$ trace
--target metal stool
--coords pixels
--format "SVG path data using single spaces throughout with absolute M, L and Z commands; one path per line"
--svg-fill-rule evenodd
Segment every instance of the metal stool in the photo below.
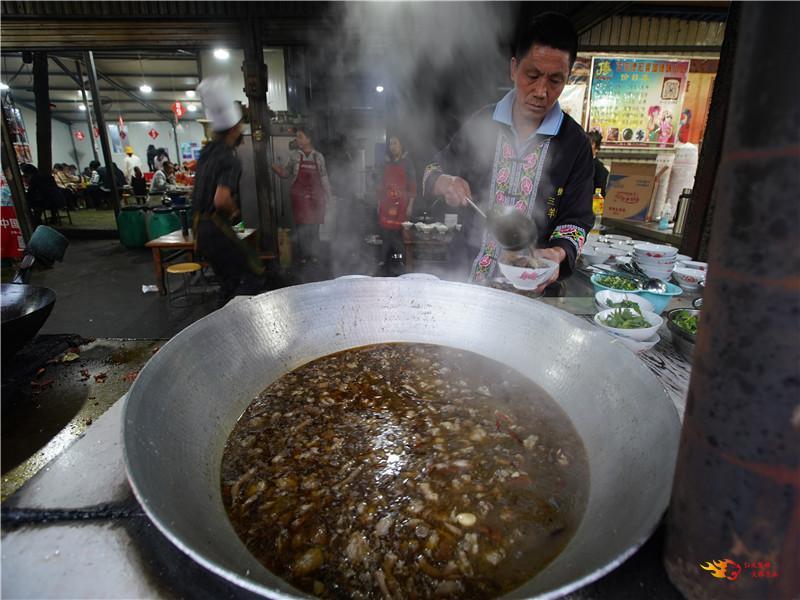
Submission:
M 166 280 L 166 284 L 169 304 L 177 307 L 184 308 L 203 301 L 203 294 L 189 294 L 190 281 L 192 273 L 201 272 L 202 266 L 200 263 L 192 262 L 185 262 L 183 263 L 177 263 L 167 266 L 166 271 L 167 275 Z M 169 279 L 169 274 L 175 274 L 182 275 L 183 281 L 183 295 L 176 295 L 170 288 Z M 196 299 L 191 297 L 196 295 Z

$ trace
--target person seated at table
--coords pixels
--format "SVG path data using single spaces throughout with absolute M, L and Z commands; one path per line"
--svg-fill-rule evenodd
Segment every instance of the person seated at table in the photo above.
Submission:
M 64 200 L 61 192 L 51 174 L 40 172 L 33 164 L 22 164 L 20 168 L 26 188 L 26 201 L 33 220 L 34 225 L 44 224 L 43 216 L 47 210 L 51 211 L 54 217 L 58 209 L 64 207 Z
M 99 201 L 95 208 L 99 208 L 100 204 L 109 204 L 109 202 L 112 186 L 110 176 L 107 168 L 104 164 L 97 169 L 97 173 L 99 177 L 99 184 L 100 194 L 98 197 Z M 116 163 L 112 162 L 112 167 L 114 180 L 117 189 L 120 194 L 125 184 L 124 173 L 117 167 Z
M 61 191 L 66 204 L 71 209 L 77 209 L 78 206 L 76 193 L 77 185 L 79 181 L 77 177 L 72 177 L 66 169 L 67 165 L 57 163 L 53 165 L 52 174 L 56 184 Z
M 138 166 L 133 169 L 133 175 L 131 179 L 131 185 L 133 194 L 137 204 L 145 204 L 148 191 L 148 185 L 141 170 Z
M 151 195 L 162 194 L 166 192 L 169 185 L 174 185 L 174 166 L 168 161 L 161 164 L 163 165 L 156 172 L 152 179 L 149 192 Z

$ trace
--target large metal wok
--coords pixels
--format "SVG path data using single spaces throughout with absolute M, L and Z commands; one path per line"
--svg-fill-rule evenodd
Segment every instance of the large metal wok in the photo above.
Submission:
M 254 396 L 277 377 L 315 358 L 347 348 L 386 341 L 435 343 L 469 350 L 514 367 L 544 388 L 566 411 L 586 445 L 591 471 L 590 497 L 583 521 L 569 545 L 544 571 L 507 597 L 558 596 L 602 576 L 634 552 L 653 531 L 668 503 L 681 426 L 675 409 L 659 382 L 635 356 L 588 323 L 542 303 L 503 292 L 470 285 L 420 279 L 363 279 L 322 282 L 283 289 L 230 306 L 197 322 L 169 341 L 141 372 L 128 397 L 124 412 L 123 432 L 127 471 L 133 490 L 150 518 L 170 540 L 201 564 L 238 585 L 273 598 L 306 597 L 262 567 L 239 540 L 226 516 L 220 492 L 220 463 L 225 441 L 235 422 Z
M 54 306 L 56 298 L 55 292 L 49 288 L 24 284 L 5 284 L 0 284 L 0 310 L 2 321 L 0 332 L 2 336 L 2 360 L 12 356 L 37 334 L 49 316 Z

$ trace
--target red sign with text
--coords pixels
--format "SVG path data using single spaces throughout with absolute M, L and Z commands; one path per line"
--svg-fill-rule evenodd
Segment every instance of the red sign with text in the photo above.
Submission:
M 76 131 L 74 135 L 75 135 L 75 138 L 79 141 L 83 141 L 85 138 L 85 134 L 81 131 Z
M 172 104 L 172 110 L 176 117 L 180 118 L 185 114 L 185 110 L 181 102 L 177 101 L 176 102 Z
M 156 129 L 152 129 L 148 131 L 148 136 L 152 138 L 151 139 L 155 140 L 159 135 L 158 131 L 154 130 Z

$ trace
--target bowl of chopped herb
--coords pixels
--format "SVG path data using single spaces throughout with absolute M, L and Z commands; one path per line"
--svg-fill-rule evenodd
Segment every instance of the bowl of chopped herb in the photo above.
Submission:
M 592 284 L 596 292 L 603 290 L 608 290 L 626 292 L 638 292 L 642 289 L 639 281 L 631 277 L 621 274 L 601 274 L 597 273 L 591 277 Z
M 667 313 L 667 327 L 671 334 L 673 343 L 680 354 L 682 354 L 687 360 L 691 361 L 694 349 L 700 312 L 698 309 L 673 309 Z
M 594 318 L 595 322 L 605 330 L 614 335 L 639 341 L 644 341 L 652 338 L 663 323 L 663 319 L 655 313 L 647 311 L 638 312 L 629 308 L 612 308 L 597 313 Z
M 629 293 L 617 292 L 609 290 L 603 290 L 595 293 L 595 301 L 598 312 L 612 308 L 629 308 L 635 310 L 642 311 L 655 312 L 652 305 L 649 301 L 634 293 Z

